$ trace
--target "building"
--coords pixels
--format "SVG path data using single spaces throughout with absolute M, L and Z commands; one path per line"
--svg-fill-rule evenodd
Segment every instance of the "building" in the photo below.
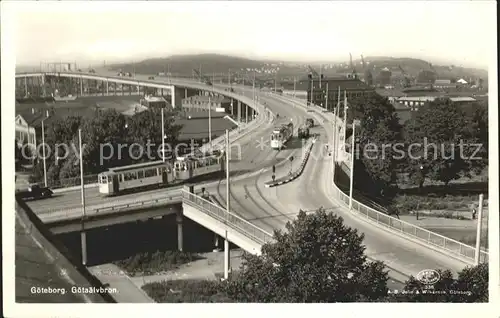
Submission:
M 188 111 L 206 111 L 210 108 L 211 111 L 230 114 L 231 112 L 231 99 L 226 97 L 218 96 L 203 96 L 195 95 L 182 99 L 182 108 Z
M 179 141 L 182 142 L 188 143 L 195 140 L 199 145 L 207 142 L 209 138 L 209 115 L 207 110 L 186 111 L 181 111 L 175 121 L 175 125 L 181 125 L 182 127 L 179 133 Z M 212 139 L 225 134 L 225 129 L 232 130 L 237 126 L 232 120 L 227 117 L 227 114 L 214 112 L 210 114 L 211 120 L 211 127 Z
M 457 97 L 443 96 L 404 96 L 406 97 L 401 97 L 396 100 L 397 102 L 402 104 L 408 107 L 412 110 L 418 110 L 418 106 L 422 106 L 439 98 L 448 98 L 453 104 L 460 105 L 475 102 L 476 100 L 475 98 L 466 96 Z
M 374 89 L 358 79 L 336 78 L 323 78 L 320 85 L 320 79 L 313 79 L 309 81 L 309 86 L 307 92 L 307 101 L 325 108 L 330 109 L 337 103 L 339 88 L 341 93 L 340 98 L 343 99 L 345 93 L 348 99 L 376 94 Z M 328 99 L 326 98 L 328 94 Z
M 159 96 L 155 96 L 147 95 L 145 97 L 140 100 L 140 104 L 148 108 L 166 108 L 170 106 L 170 103 L 167 102 L 165 98 Z
M 35 127 L 29 125 L 28 120 L 24 119 L 22 115 L 18 114 L 15 119 L 15 139 L 19 146 L 23 146 L 24 142 L 33 145 L 35 148 L 37 144 L 36 139 L 36 132 Z

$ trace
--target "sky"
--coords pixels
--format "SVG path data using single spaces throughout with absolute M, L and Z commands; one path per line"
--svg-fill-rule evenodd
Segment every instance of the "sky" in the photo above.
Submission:
M 495 1 L 377 2 L 315 2 L 311 1 L 247 2 L 133 2 L 105 1 L 85 2 L 9 2 L 2 2 L 2 10 L 7 9 L 12 22 L 16 52 L 17 65 L 37 65 L 41 62 L 105 62 L 137 61 L 152 57 L 165 57 L 176 54 L 217 53 L 247 57 L 309 62 L 348 61 L 350 51 L 355 59 L 362 55 L 424 58 L 438 63 L 486 68 L 496 44 L 492 39 L 496 38 Z

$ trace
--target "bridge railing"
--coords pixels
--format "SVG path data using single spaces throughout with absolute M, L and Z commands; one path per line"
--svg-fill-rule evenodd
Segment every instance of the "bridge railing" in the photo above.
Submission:
M 65 178 L 58 180 L 49 180 L 47 181 L 48 185 L 49 188 L 54 189 L 65 188 L 82 185 L 81 184 L 81 182 L 80 177 L 76 177 L 72 178 Z M 97 173 L 92 175 L 88 175 L 84 176 L 84 183 L 85 185 L 90 184 L 94 184 L 98 182 L 98 177 Z M 44 186 L 44 182 L 38 182 L 34 184 L 36 184 L 42 187 Z
M 201 212 L 215 219 L 236 231 L 246 236 L 259 244 L 263 244 L 274 241 L 273 235 L 263 230 L 251 223 L 232 213 L 228 213 L 226 210 L 203 198 L 186 190 L 182 189 L 182 195 L 183 203 L 195 207 Z
M 436 233 L 388 215 L 376 210 L 353 199 L 352 204 L 352 211 L 383 226 L 399 232 L 407 236 L 420 241 L 425 244 L 442 250 L 473 262 L 477 250 L 471 246 Z M 334 195 L 338 200 L 349 206 L 349 196 L 342 191 L 335 183 L 333 183 Z M 489 254 L 488 250 L 480 250 L 480 262 L 488 262 Z M 311 106 L 318 111 L 323 111 L 317 105 Z M 298 104 L 305 104 L 301 100 Z M 341 163 L 345 165 L 348 163 Z M 350 167 L 346 166 L 348 170 Z
M 178 190 L 167 196 L 144 200 L 144 199 L 132 201 L 120 204 L 111 203 L 109 204 L 86 207 L 86 212 L 85 210 L 86 217 L 94 217 L 108 215 L 128 211 L 142 210 L 142 209 L 159 207 L 182 202 L 182 197 Z M 42 213 L 38 212 L 40 219 L 46 223 L 50 223 L 62 221 L 69 221 L 82 218 L 83 214 L 82 207 L 75 207 L 75 208 L 63 210 L 45 211 Z

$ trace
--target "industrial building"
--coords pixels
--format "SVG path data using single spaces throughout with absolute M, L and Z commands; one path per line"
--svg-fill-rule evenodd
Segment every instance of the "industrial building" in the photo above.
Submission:
M 358 79 L 336 78 L 325 78 L 321 79 L 317 78 L 318 79 L 310 79 L 307 92 L 307 101 L 327 109 L 331 109 L 337 103 L 339 88 L 341 94 L 340 98 L 343 99 L 345 93 L 348 99 L 375 94 L 375 90 L 374 89 Z
M 228 98 L 220 96 L 203 96 L 195 95 L 182 99 L 182 105 L 183 109 L 190 111 L 206 111 L 210 108 L 211 111 L 219 112 L 224 113 L 231 113 L 231 100 Z

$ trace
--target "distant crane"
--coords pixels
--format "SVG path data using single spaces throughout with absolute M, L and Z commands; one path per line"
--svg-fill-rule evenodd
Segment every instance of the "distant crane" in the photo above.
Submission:
M 194 69 L 193 70 L 195 73 L 200 79 L 202 81 L 206 84 L 210 86 L 212 86 L 213 85 L 211 80 L 207 77 L 202 75 L 198 70 Z
M 350 66 L 352 73 L 347 77 L 354 79 L 358 78 L 357 77 L 357 73 L 354 66 L 352 59 L 352 55 L 353 54 L 349 53 L 350 57 Z
M 398 65 L 398 67 L 401 71 L 404 77 L 404 82 L 403 84 L 404 88 L 408 88 L 411 87 L 411 83 L 410 79 L 408 75 L 401 66 L 402 65 Z
M 373 84 L 373 76 L 371 72 L 366 66 L 366 64 L 363 55 L 361 55 L 361 58 L 364 71 L 365 77 L 365 83 L 370 86 L 374 85 Z

